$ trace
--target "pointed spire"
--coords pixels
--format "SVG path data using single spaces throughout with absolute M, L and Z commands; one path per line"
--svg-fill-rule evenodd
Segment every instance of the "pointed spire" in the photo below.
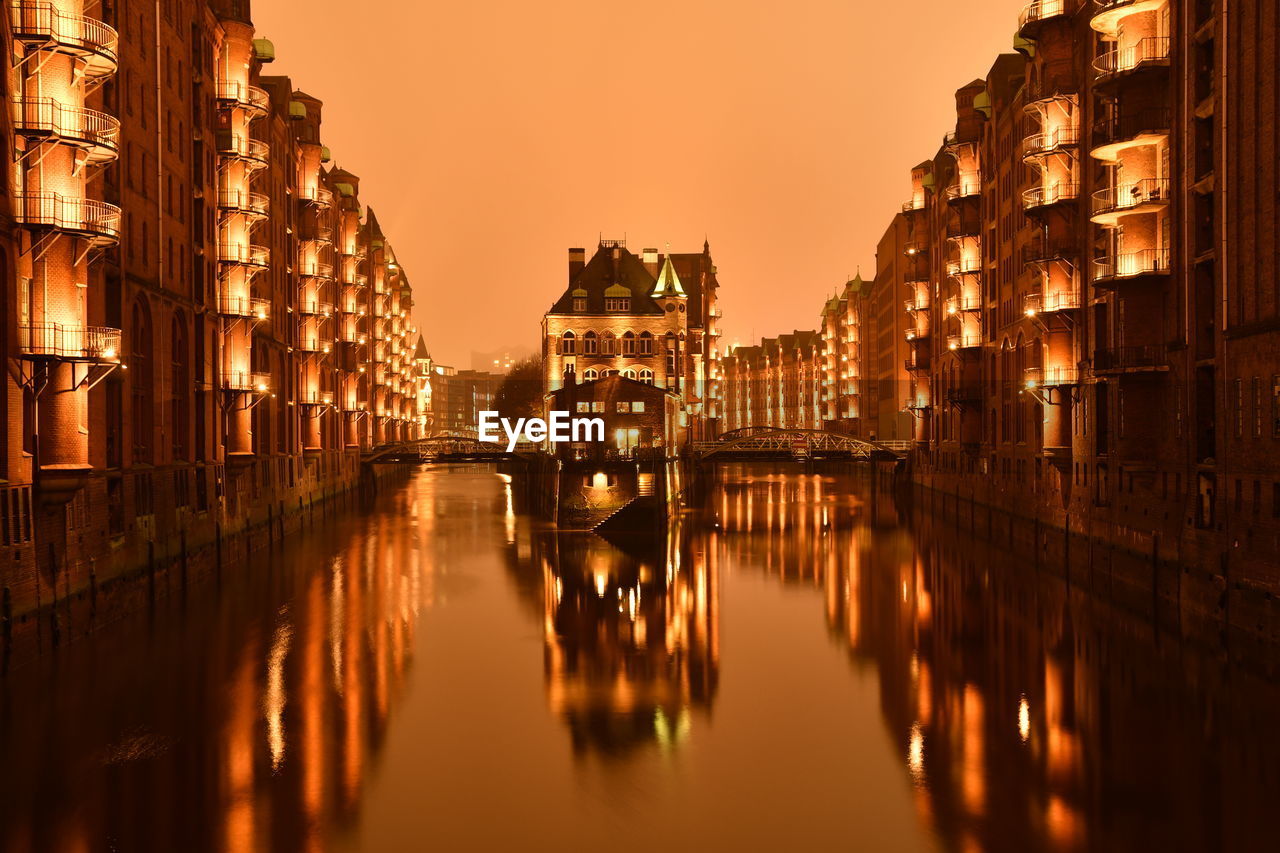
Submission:
M 663 296 L 685 296 L 686 294 L 678 276 L 672 264 L 668 246 L 668 250 L 652 294 L 654 297 Z

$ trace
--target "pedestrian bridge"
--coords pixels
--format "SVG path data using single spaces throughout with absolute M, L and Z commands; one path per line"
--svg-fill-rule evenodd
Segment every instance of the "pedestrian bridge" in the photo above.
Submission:
M 395 463 L 399 462 L 438 463 L 493 462 L 519 460 L 527 460 L 541 451 L 536 445 L 525 442 L 518 443 L 513 452 L 507 452 L 506 442 L 482 442 L 472 436 L 442 434 L 415 441 L 379 448 L 364 456 L 365 463 Z
M 796 460 L 819 459 L 842 460 L 902 459 L 906 457 L 902 448 L 855 438 L 847 435 L 820 430 L 755 426 L 724 432 L 715 440 L 695 443 L 695 454 L 700 461 L 767 459 L 787 459 Z

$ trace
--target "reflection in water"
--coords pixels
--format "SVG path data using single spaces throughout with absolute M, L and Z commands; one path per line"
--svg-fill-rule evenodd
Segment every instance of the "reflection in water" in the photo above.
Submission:
M 598 537 L 548 532 L 520 513 L 511 478 L 481 470 L 426 471 L 370 509 L 320 523 L 301 537 L 157 603 L 153 612 L 114 626 L 0 681 L 0 849 L 233 850 L 516 846 L 533 838 L 560 839 L 566 847 L 650 849 L 674 832 L 708 846 L 897 849 L 1255 849 L 1270 845 L 1270 808 L 1280 790 L 1277 684 L 1123 612 L 1001 548 L 923 519 L 906 520 L 890 495 L 860 479 L 732 468 L 724 470 L 702 513 L 677 522 L 664 538 L 615 546 Z

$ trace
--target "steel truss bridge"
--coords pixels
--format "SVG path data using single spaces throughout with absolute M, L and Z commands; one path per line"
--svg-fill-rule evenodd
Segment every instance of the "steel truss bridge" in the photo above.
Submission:
M 376 463 L 416 462 L 420 463 L 441 462 L 495 462 L 528 459 L 540 451 L 536 445 L 520 442 L 514 452 L 507 453 L 505 440 L 498 442 L 480 442 L 476 437 L 445 434 L 405 443 L 378 448 L 364 457 L 363 462 Z
M 695 454 L 700 461 L 766 459 L 791 459 L 796 460 L 819 459 L 842 460 L 903 459 L 904 455 L 899 448 L 855 438 L 843 434 L 818 430 L 753 426 L 722 433 L 717 440 L 695 444 Z

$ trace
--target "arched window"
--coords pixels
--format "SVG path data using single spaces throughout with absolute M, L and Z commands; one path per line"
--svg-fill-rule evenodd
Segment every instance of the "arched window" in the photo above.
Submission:
M 639 375 L 640 381 L 646 384 L 653 385 L 654 383 L 654 372 L 650 369 L 646 368 L 641 370 Z
M 565 331 L 562 337 L 561 354 L 566 355 L 570 355 L 575 354 L 576 348 L 575 334 L 571 331 Z
M 188 454 L 190 396 L 192 388 L 187 366 L 190 362 L 190 355 L 188 351 L 186 322 L 181 312 L 175 312 L 171 325 L 170 406 L 170 422 L 172 453 L 174 460 L 187 460 Z
M 644 355 L 651 355 L 653 351 L 653 339 L 651 333 L 647 331 L 643 331 L 639 337 L 639 354 Z
M 623 370 L 621 375 L 625 378 L 634 380 L 636 376 L 634 369 L 628 368 Z
M 584 336 L 583 341 L 583 353 L 589 355 L 593 355 L 597 353 L 597 349 L 598 343 L 595 331 L 587 331 Z
M 665 337 L 665 347 L 667 355 L 667 374 L 672 375 L 676 374 L 677 352 L 677 342 L 674 333 L 668 332 Z
M 622 342 L 622 355 L 634 355 L 635 353 L 636 342 L 634 333 L 628 331 L 623 335 Z
M 615 336 L 612 332 L 606 331 L 603 335 L 601 341 L 601 354 L 607 355 L 611 355 L 615 354 L 616 346 Z
M 584 381 L 593 381 L 600 377 L 596 368 L 588 368 L 584 373 Z
M 152 406 L 154 390 L 153 346 L 149 311 L 141 295 L 134 303 L 132 314 L 131 354 L 128 374 L 131 381 L 133 462 L 152 462 L 152 443 L 154 419 Z

